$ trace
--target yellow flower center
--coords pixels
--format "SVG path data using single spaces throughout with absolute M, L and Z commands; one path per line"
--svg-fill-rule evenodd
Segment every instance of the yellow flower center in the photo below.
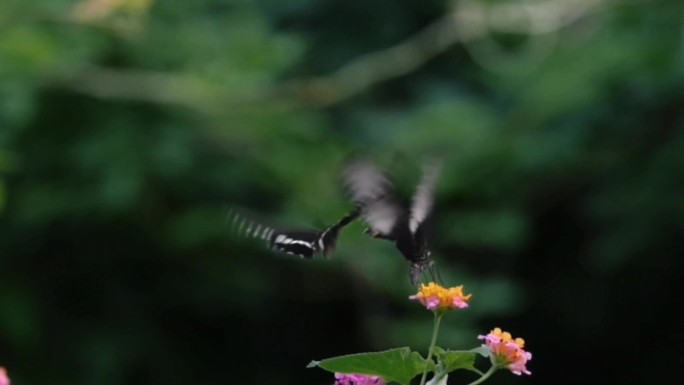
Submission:
M 520 348 L 524 348 L 525 343 L 524 339 L 520 338 L 517 338 L 513 339 L 510 333 L 502 331 L 501 329 L 497 327 L 491 331 L 491 333 L 500 338 L 505 343 L 512 342 L 519 346 Z

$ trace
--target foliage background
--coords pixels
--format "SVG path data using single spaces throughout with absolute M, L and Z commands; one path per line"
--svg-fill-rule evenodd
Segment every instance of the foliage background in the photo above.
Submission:
M 360 223 L 343 232 L 334 260 L 307 263 L 270 253 L 257 243 L 231 238 L 225 219 L 227 205 L 239 207 L 270 223 L 288 226 L 325 226 L 350 209 L 337 183 L 340 163 L 352 151 L 366 152 L 396 176 L 398 188 L 409 195 L 419 175 L 421 161 L 438 150 L 449 154 L 437 198 L 433 253 L 447 284 L 462 284 L 475 295 L 470 310 L 447 317 L 439 345 L 456 349 L 476 347 L 476 336 L 498 325 L 525 339 L 534 356 L 529 379 L 499 372 L 490 382 L 499 384 L 658 383 L 669 379 L 684 340 L 677 313 L 676 282 L 681 280 L 684 206 L 684 107 L 684 6 L 680 2 L 588 0 L 548 1 L 283 1 L 5 0 L 0 5 L 0 363 L 8 368 L 14 384 L 332 384 L 329 373 L 304 367 L 309 361 L 349 353 L 409 345 L 425 351 L 432 317 L 406 298 L 415 291 L 408 283 L 406 265 L 391 245 L 364 238 Z M 449 383 L 465 383 L 473 378 L 454 376 Z

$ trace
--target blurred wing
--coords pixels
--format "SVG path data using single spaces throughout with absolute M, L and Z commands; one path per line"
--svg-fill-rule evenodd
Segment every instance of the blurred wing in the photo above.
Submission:
M 372 202 L 361 208 L 361 215 L 369 226 L 373 233 L 387 237 L 392 237 L 393 231 L 397 222 L 402 215 L 402 211 L 400 207 L 392 202 L 388 199 L 379 199 L 379 200 Z
M 336 223 L 330 226 L 320 233 L 318 240 L 318 248 L 323 251 L 324 257 L 329 258 L 334 250 L 335 249 L 340 230 L 357 218 L 360 215 L 359 210 L 354 210 L 346 215 Z
M 259 238 L 264 240 L 270 243 L 274 235 L 277 231 L 271 227 L 263 225 L 245 217 L 234 210 L 230 209 L 227 214 L 226 221 L 230 223 L 232 232 L 240 237 Z
M 350 199 L 357 205 L 362 206 L 386 196 L 392 188 L 392 184 L 386 175 L 377 167 L 372 163 L 359 159 L 355 159 L 348 162 L 345 166 L 343 172 L 343 182 L 350 196 Z
M 288 254 L 295 255 L 304 258 L 312 258 L 314 253 L 318 251 L 318 241 L 320 232 L 315 230 L 295 231 L 281 231 L 254 221 L 243 216 L 231 209 L 227 214 L 227 219 L 231 224 L 232 232 L 240 237 L 253 238 L 258 238 L 266 241 L 269 248 Z
M 397 203 L 391 192 L 392 184 L 385 174 L 373 164 L 367 161 L 356 159 L 347 163 L 343 172 L 343 182 L 351 200 L 360 210 L 360 215 L 367 223 L 373 232 L 388 236 L 392 233 L 398 219 L 402 216 L 403 210 Z
M 441 170 L 442 161 L 435 161 L 430 163 L 426 163 L 424 167 L 422 179 L 414 195 L 410 213 L 409 226 L 411 233 L 415 234 L 418 229 L 424 222 L 431 212 L 434 204 L 434 194 L 437 181 Z
M 322 251 L 326 257 L 330 257 L 335 248 L 340 230 L 360 216 L 358 209 L 349 213 L 332 225 L 328 226 L 325 230 L 321 231 L 315 230 L 291 230 L 282 231 L 261 224 L 245 217 L 232 210 L 228 211 L 227 220 L 232 223 L 232 232 L 242 237 L 255 238 L 259 238 L 267 242 L 270 249 L 308 259 L 312 258 L 316 252 Z
M 315 231 L 286 231 L 282 232 L 276 232 L 270 241 L 271 247 L 276 250 L 285 253 L 301 257 L 302 258 L 309 259 L 313 257 L 314 253 L 318 251 L 317 243 L 319 238 L 319 232 Z

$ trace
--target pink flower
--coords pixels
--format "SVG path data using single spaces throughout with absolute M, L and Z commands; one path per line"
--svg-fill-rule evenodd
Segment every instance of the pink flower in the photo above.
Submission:
M 8 376 L 7 377 L 7 372 L 5 368 L 4 367 L 0 367 L 0 385 L 10 385 L 10 380 Z
M 526 367 L 526 362 L 532 359 L 532 354 L 523 349 L 525 343 L 522 338 L 513 338 L 510 333 L 502 331 L 500 328 L 495 328 L 489 334 L 478 336 L 478 339 L 484 340 L 484 345 L 491 351 L 493 363 L 499 367 L 506 368 L 517 375 L 525 374 L 530 375 L 531 373 Z
M 409 297 L 409 299 L 419 301 L 429 310 L 437 310 L 442 311 L 456 308 L 461 309 L 468 307 L 468 302 L 471 298 L 471 294 L 465 295 L 463 292 L 463 286 L 459 286 L 448 288 L 443 287 L 432 282 L 427 285 L 423 284 L 422 283 L 418 293 Z
M 367 375 L 361 374 L 349 374 L 335 373 L 336 380 L 334 385 L 385 385 L 385 380 L 378 376 Z

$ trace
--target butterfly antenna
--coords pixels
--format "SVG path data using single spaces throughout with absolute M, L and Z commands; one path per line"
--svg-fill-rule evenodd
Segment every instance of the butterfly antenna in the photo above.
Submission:
M 441 275 L 437 266 L 436 262 L 432 261 L 428 270 L 430 276 L 433 281 L 439 284 L 442 284 L 443 282 Z

